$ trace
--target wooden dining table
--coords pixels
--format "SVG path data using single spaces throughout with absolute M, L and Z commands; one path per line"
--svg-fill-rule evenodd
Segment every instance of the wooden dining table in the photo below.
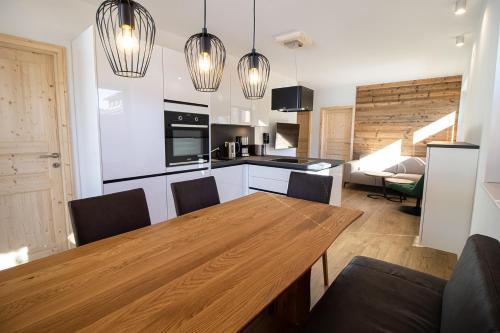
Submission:
M 22 331 L 45 332 L 71 332 L 79 330 L 87 332 L 145 331 L 202 332 L 237 332 L 243 329 L 267 307 L 281 297 L 286 297 L 284 312 L 294 313 L 301 304 L 295 304 L 293 298 L 285 294 L 304 276 L 344 229 L 363 213 L 359 210 L 339 207 L 267 193 L 257 193 L 191 213 L 168 221 L 99 241 L 0 272 L 0 332 Z M 310 286 L 307 280 L 307 295 Z

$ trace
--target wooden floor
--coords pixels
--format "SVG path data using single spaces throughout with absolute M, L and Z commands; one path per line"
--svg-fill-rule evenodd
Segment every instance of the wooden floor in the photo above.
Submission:
M 386 261 L 404 266 L 443 278 L 448 279 L 457 259 L 455 254 L 418 246 L 419 218 L 399 211 L 398 207 L 402 204 L 382 199 L 371 199 L 366 196 L 372 188 L 350 185 L 342 192 L 342 206 L 356 208 L 363 211 L 364 215 L 346 229 L 328 250 L 329 279 L 331 283 L 340 272 L 354 256 L 361 255 Z M 323 284 L 323 277 L 321 259 L 313 266 L 311 278 L 311 296 L 313 305 L 317 302 L 326 289 Z M 404 205 L 415 205 L 415 200 L 409 199 Z

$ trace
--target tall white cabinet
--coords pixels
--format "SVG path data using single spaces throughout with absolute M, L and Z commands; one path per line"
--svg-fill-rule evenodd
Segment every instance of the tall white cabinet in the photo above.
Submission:
M 156 176 L 166 171 L 164 138 L 163 93 L 163 49 L 155 45 L 146 76 L 142 78 L 131 79 L 117 76 L 112 72 L 99 40 L 96 36 L 95 27 L 91 26 L 72 42 L 73 66 L 73 79 L 75 83 L 75 92 L 77 140 L 80 191 L 81 197 L 96 196 L 140 187 L 144 189 L 153 224 L 167 219 L 166 206 L 166 176 Z M 89 191 L 87 184 L 94 184 Z
M 427 160 L 420 229 L 420 241 L 422 245 L 454 253 L 460 254 L 470 233 L 470 225 L 472 214 L 479 150 L 478 146 L 466 143 L 430 142 L 427 148 Z

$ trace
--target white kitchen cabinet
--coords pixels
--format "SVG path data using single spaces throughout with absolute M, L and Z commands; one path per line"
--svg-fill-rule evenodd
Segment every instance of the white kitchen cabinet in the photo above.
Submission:
M 216 182 L 221 202 L 225 202 L 236 199 L 245 195 L 248 193 L 248 165 L 239 165 L 237 166 L 224 167 L 211 170 L 211 175 L 215 177 Z
M 205 177 L 210 176 L 210 170 L 206 169 L 207 170 L 198 170 L 180 173 L 175 174 L 167 175 L 166 180 L 167 205 L 167 212 L 169 220 L 177 216 L 171 186 L 172 183 L 180 182 L 190 180 L 197 179 Z
M 470 233 L 470 229 L 476 181 L 477 166 L 479 153 L 479 147 L 474 145 L 460 143 L 450 144 L 439 144 L 429 143 L 427 150 L 427 161 L 425 175 L 425 180 L 420 227 L 420 241 L 422 245 L 449 252 L 460 254 Z
M 164 98 L 170 100 L 209 105 L 209 93 L 196 91 L 192 82 L 187 66 L 184 53 L 172 49 L 164 48 L 163 51 L 163 63 L 164 85 Z
M 264 96 L 263 99 L 257 100 L 252 101 L 252 116 L 251 121 L 253 126 L 269 126 L 269 121 L 271 109 L 271 89 L 272 88 L 268 87 Z
M 230 97 L 231 91 L 231 81 L 230 68 L 226 65 L 220 85 L 217 91 L 210 94 L 210 108 L 211 122 L 218 124 L 230 124 L 231 122 L 230 112 L 231 108 L 231 101 Z
M 94 27 L 90 26 L 72 41 L 71 45 L 72 65 L 72 70 L 74 86 L 74 122 L 72 125 L 73 132 L 77 135 L 77 139 L 72 142 L 74 148 L 77 165 L 78 174 L 75 178 L 77 187 L 77 194 L 78 198 L 84 198 L 102 195 L 103 190 L 101 152 L 99 123 L 97 81 L 95 49 L 96 43 L 96 37 L 94 33 Z
M 163 101 L 162 48 L 155 46 L 152 54 L 146 77 L 133 79 L 117 76 L 112 71 L 101 46 L 99 42 L 96 47 L 97 79 L 98 96 L 103 180 L 108 180 L 154 174 L 165 172 L 166 165 L 165 158 Z
M 145 193 L 150 216 L 151 222 L 154 224 L 167 220 L 167 196 L 166 185 L 167 181 L 166 176 L 160 176 L 156 177 L 153 177 L 141 179 L 126 181 L 104 184 L 104 194 L 108 194 L 139 188 L 143 188 Z
M 237 67 L 238 61 L 232 58 L 228 58 L 228 69 L 230 73 L 231 80 L 230 109 L 230 116 L 231 124 L 248 125 L 252 125 L 252 101 L 245 98 L 245 97 L 241 88 L 237 71 Z

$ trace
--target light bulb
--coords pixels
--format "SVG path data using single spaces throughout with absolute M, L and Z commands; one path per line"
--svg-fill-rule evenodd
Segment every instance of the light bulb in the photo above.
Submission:
M 254 67 L 249 69 L 249 80 L 250 84 L 251 84 L 255 85 L 259 83 L 260 79 L 258 71 L 258 69 Z
M 199 67 L 202 72 L 208 72 L 210 69 L 211 64 L 210 63 L 210 54 L 207 52 L 205 51 L 200 54 L 199 63 Z
M 133 29 L 128 25 L 123 25 L 118 33 L 116 40 L 117 46 L 120 49 L 127 51 L 129 51 L 137 48 L 139 44 L 137 39 L 133 32 Z

